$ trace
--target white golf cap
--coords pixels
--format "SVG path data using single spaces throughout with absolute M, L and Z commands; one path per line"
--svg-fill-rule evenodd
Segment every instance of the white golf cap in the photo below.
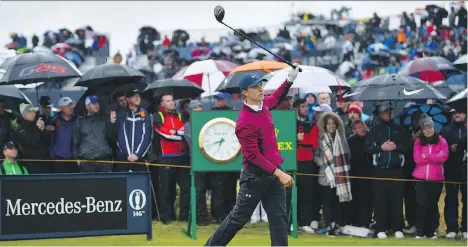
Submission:
M 59 101 L 58 103 L 59 107 L 71 105 L 69 104 L 73 104 L 73 100 L 69 97 L 62 97 Z

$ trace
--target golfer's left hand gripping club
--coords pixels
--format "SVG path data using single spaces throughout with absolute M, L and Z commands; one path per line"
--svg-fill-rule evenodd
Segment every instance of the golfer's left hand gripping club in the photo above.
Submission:
M 224 25 L 236 33 L 240 35 L 248 40 L 261 48 L 274 56 L 290 66 L 294 69 L 296 69 L 297 66 L 293 64 L 281 57 L 277 55 L 272 52 L 254 41 L 246 35 L 243 34 L 239 32 L 233 28 L 223 22 L 223 20 L 225 15 L 225 11 L 223 7 L 219 5 L 215 7 L 214 11 L 214 15 L 217 21 L 222 24 Z M 299 68 L 298 72 L 302 72 L 302 70 L 303 69 Z

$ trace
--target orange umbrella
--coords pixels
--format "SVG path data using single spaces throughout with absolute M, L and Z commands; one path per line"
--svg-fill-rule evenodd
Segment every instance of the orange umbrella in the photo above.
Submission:
M 281 69 L 288 67 L 288 64 L 282 62 L 262 60 L 263 61 L 257 61 L 246 64 L 238 67 L 231 71 L 229 75 L 219 86 L 216 91 L 229 93 L 231 94 L 240 93 L 239 87 L 239 83 L 243 76 L 248 73 L 252 73 L 261 76 L 263 76 L 273 71 Z

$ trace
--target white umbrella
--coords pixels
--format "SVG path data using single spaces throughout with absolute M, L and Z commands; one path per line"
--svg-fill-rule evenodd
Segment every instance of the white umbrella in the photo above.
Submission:
M 323 68 L 312 66 L 306 66 L 300 65 L 302 70 L 299 74 L 291 88 L 291 89 L 296 91 L 298 90 L 303 93 L 311 93 L 326 92 L 331 93 L 330 87 L 336 90 L 340 87 L 350 87 L 350 85 L 346 82 L 328 70 Z M 265 92 L 274 92 L 287 78 L 289 71 L 293 68 L 288 67 L 283 69 L 275 71 L 269 74 L 265 75 L 264 78 L 268 80 L 264 88 Z
M 456 60 L 453 64 L 454 66 L 460 70 L 465 71 L 467 70 L 468 57 L 466 54 L 462 56 Z

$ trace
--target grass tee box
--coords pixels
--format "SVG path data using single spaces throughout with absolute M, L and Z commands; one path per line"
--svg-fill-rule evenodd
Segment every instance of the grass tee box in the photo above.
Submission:
M 242 156 L 240 153 L 240 145 L 235 134 L 235 126 L 239 111 L 193 111 L 191 117 L 192 144 L 191 163 L 191 168 L 193 172 L 221 171 L 240 171 L 242 167 Z M 289 171 L 296 171 L 296 125 L 295 121 L 296 117 L 294 111 L 277 111 L 273 110 L 272 115 L 279 152 L 284 159 L 282 168 Z

